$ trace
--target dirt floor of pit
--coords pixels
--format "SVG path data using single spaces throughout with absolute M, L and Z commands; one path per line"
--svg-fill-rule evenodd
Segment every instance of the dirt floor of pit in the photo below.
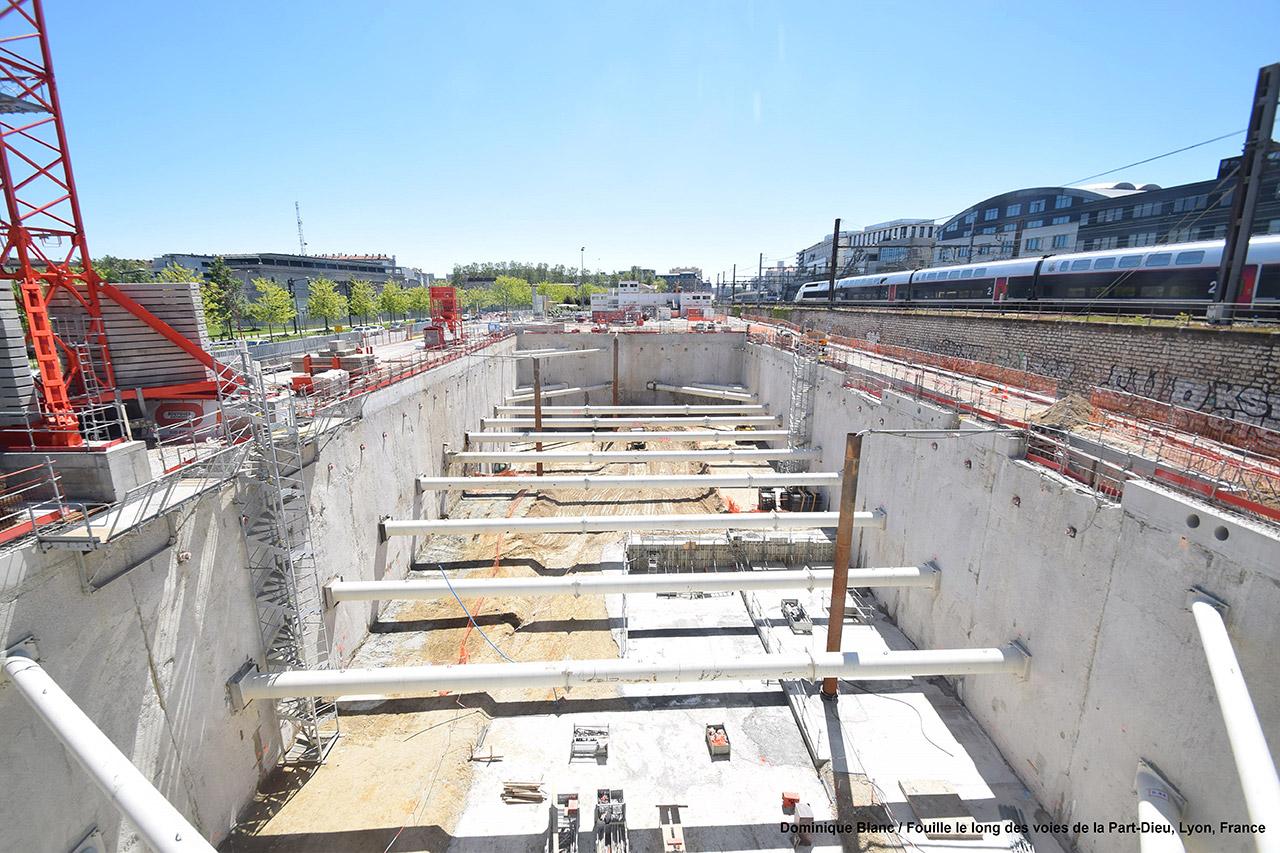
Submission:
M 341 703 L 341 736 L 324 765 L 312 771 L 276 769 L 264 782 L 255 801 L 220 849 L 226 853 L 415 853 L 447 849 L 472 778 L 471 752 L 494 711 L 554 714 L 565 701 L 615 697 L 613 686 L 575 688 L 570 697 L 557 690 L 510 690 L 463 696 Z M 617 658 L 618 650 L 602 597 L 555 596 L 467 602 L 478 626 L 510 661 Z M 415 576 L 439 576 L 433 566 L 442 564 L 451 577 L 503 577 L 599 570 L 602 548 L 625 537 L 621 534 L 508 534 L 434 538 L 420 551 Z M 350 663 L 355 666 L 501 662 L 503 658 L 472 625 L 456 600 L 396 602 L 386 607 Z M 727 506 L 717 490 L 608 490 L 560 490 L 539 495 L 518 492 L 465 496 L 452 503 L 450 517 L 537 517 L 559 515 L 663 514 L 724 512 Z M 557 468 L 556 473 L 659 474 L 706 473 L 705 464 L 674 461 Z M 732 439 L 713 443 L 663 443 L 663 448 L 738 447 Z M 718 470 L 770 470 L 762 465 L 717 466 Z M 563 442 L 558 449 L 588 446 Z

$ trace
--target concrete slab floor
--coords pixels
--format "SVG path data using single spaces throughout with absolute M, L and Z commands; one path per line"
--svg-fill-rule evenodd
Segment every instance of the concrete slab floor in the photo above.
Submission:
M 801 712 L 821 757 L 829 760 L 832 777 L 837 787 L 848 783 L 840 777 L 867 779 L 894 820 L 907 824 L 920 819 L 910 808 L 900 786 L 904 780 L 940 780 L 955 791 L 978 822 L 998 823 L 1016 808 L 1028 826 L 1042 809 L 986 734 L 942 679 L 882 679 L 854 682 L 842 681 L 837 703 L 822 701 L 817 685 L 805 685 Z M 804 593 L 763 591 L 755 592 L 777 647 L 784 651 L 825 650 L 829 592 Z M 884 651 L 916 648 L 903 634 L 877 611 L 870 622 L 861 622 L 848 613 L 842 637 L 842 649 L 871 657 Z M 921 832 L 906 829 L 900 833 L 904 841 L 921 851 L 986 850 L 1017 850 L 1019 834 L 986 835 L 981 840 L 929 839 Z M 813 635 L 792 634 L 780 611 L 782 597 L 799 597 L 814 621 Z M 1064 850 L 1052 836 L 1033 832 L 1028 839 L 1039 853 L 1059 853 Z
M 657 806 L 679 803 L 689 851 L 792 850 L 791 836 L 780 831 L 782 791 L 793 791 L 812 806 L 817 820 L 833 818 L 829 799 L 777 685 L 758 682 L 717 682 L 700 684 L 619 684 L 617 699 L 583 704 L 581 711 L 504 717 L 493 720 L 484 747 L 504 756 L 503 761 L 477 767 L 456 832 L 448 848 L 451 853 L 544 849 L 549 804 L 557 794 L 577 792 L 583 804 L 582 851 L 593 849 L 591 803 L 597 788 L 622 788 L 628 807 L 631 849 L 637 853 L 662 850 Z M 655 661 L 710 654 L 730 657 L 761 653 L 761 644 L 738 594 L 695 599 L 638 595 L 626 596 L 627 659 Z M 568 761 L 573 725 L 609 725 L 611 742 L 607 762 Z M 500 800 L 503 781 L 540 781 L 549 800 L 545 803 L 509 805 Z M 729 760 L 710 757 L 705 740 L 705 725 L 725 724 L 733 748 Z M 817 834 L 815 850 L 841 850 L 839 838 Z M 621 595 L 607 597 L 611 618 L 621 620 Z

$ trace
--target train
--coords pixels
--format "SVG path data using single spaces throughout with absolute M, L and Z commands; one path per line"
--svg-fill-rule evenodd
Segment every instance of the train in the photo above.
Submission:
M 843 278 L 835 282 L 835 302 L 898 304 L 925 303 L 992 304 L 1027 302 L 1074 305 L 1085 302 L 1118 308 L 1125 303 L 1158 305 L 1171 310 L 1185 310 L 1214 301 L 1224 241 L 1217 240 L 1038 256 Z M 1280 308 L 1280 236 L 1255 236 L 1251 239 L 1237 303 Z M 794 299 L 796 303 L 829 301 L 830 282 L 816 281 L 801 285 Z

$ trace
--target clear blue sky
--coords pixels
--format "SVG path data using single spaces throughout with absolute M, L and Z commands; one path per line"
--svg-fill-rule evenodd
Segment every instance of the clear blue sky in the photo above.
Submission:
M 164 252 L 296 251 L 293 201 L 300 201 L 311 252 L 385 252 L 436 273 L 473 260 L 516 259 L 576 265 L 582 244 L 590 267 L 700 265 L 707 272 L 755 265 L 758 252 L 780 260 L 820 238 L 836 215 L 854 227 L 899 217 L 942 217 L 1008 188 L 1065 182 L 1244 127 L 1258 66 L 1280 60 L 1280 2 L 863 3 L 623 2 L 196 2 L 47 0 L 46 12 L 92 253 L 145 258 Z M 1169 184 L 1214 177 L 1218 158 L 1240 152 L 1240 136 L 1113 177 Z

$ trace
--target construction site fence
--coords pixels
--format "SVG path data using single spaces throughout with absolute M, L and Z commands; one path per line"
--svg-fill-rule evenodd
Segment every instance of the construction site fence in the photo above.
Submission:
M 9 472 L 0 473 L 0 547 L 29 534 L 39 525 L 55 521 L 60 517 L 61 507 L 60 478 L 49 460 Z
M 1280 521 L 1280 462 L 1273 453 L 1259 452 L 1280 446 L 1280 433 L 1163 404 L 1143 407 L 1101 392 L 1076 412 L 1069 431 L 1042 422 L 1051 399 L 1039 392 L 926 365 L 905 363 L 859 347 L 854 339 L 843 339 L 835 346 L 829 338 L 820 362 L 843 373 L 843 385 L 878 399 L 889 390 L 984 423 L 1021 430 L 1027 441 L 1026 459 L 1085 486 L 1102 498 L 1118 501 L 1128 480 L 1142 479 L 1244 515 Z M 792 352 L 806 331 L 792 323 L 752 319 L 748 334 L 749 341 Z
M 76 447 L 81 439 L 89 443 L 89 449 L 100 449 L 131 437 L 129 421 L 122 403 L 119 399 L 96 403 L 77 403 L 70 414 L 75 420 L 60 425 L 52 414 L 39 410 L 14 410 L 0 411 L 0 423 L 5 433 L 5 450 L 13 452 L 47 451 L 52 447 Z

